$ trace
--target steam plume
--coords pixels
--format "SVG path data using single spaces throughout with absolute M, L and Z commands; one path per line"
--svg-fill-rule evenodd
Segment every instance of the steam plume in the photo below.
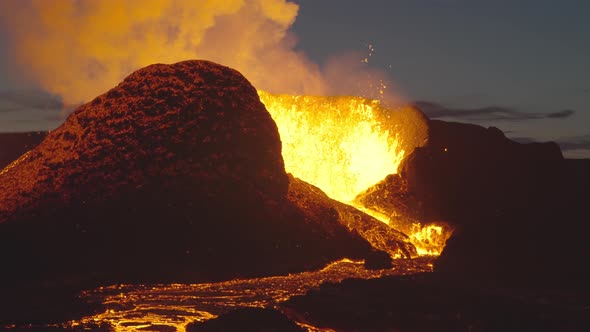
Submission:
M 293 51 L 294 39 L 287 31 L 297 15 L 298 5 L 281 0 L 202 0 L 198 1 L 190 0 L 64 0 L 56 1 L 34 0 L 5 0 L 0 3 L 0 17 L 13 42 L 14 60 L 29 78 L 37 82 L 46 90 L 61 95 L 67 104 L 86 101 L 111 87 L 135 69 L 157 62 L 170 63 L 193 58 L 209 59 L 238 69 L 259 88 L 289 93 L 322 93 L 324 88 L 318 67 L 312 64 L 302 55 Z
M 0 4 L 0 24 L 12 42 L 12 58 L 17 71 L 49 92 L 60 95 L 66 105 L 85 102 L 112 87 L 132 71 L 153 63 L 172 63 L 188 59 L 206 59 L 232 67 L 240 71 L 259 89 L 274 93 L 323 95 L 330 94 L 353 94 L 392 101 L 390 90 L 384 94 L 382 87 L 390 84 L 384 81 L 382 74 L 360 65 L 361 57 L 328 62 L 324 71 L 300 52 L 295 50 L 296 38 L 289 30 L 298 13 L 298 5 L 285 0 L 61 0 L 54 1 L 37 0 L 3 0 Z

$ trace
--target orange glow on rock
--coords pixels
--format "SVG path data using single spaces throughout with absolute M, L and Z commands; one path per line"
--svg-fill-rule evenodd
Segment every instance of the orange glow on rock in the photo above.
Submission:
M 441 225 L 435 224 L 423 225 L 419 223 L 414 223 L 412 226 L 412 230 L 409 232 L 410 240 L 415 246 L 419 255 L 432 255 L 437 256 L 441 254 L 448 240 L 452 234 L 452 230 L 442 224 Z

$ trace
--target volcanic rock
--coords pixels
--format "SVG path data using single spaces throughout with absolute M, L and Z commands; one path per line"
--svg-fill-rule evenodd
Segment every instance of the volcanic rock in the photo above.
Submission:
M 402 276 L 391 276 L 368 280 L 348 279 L 339 284 L 326 283 L 302 296 L 294 296 L 281 305 L 281 309 L 289 317 L 313 326 L 340 331 L 420 331 L 424 332 L 457 331 L 587 331 L 590 327 L 590 318 L 587 314 L 588 294 L 575 292 L 559 293 L 548 291 L 542 292 L 493 290 L 476 287 L 472 288 L 464 285 L 449 285 L 442 282 L 430 273 Z
M 407 202 L 411 200 L 404 181 L 399 174 L 389 174 L 386 178 L 357 195 L 355 201 L 359 203 L 363 206 L 378 212 L 384 215 L 389 216 L 396 212 L 396 213 L 411 214 L 419 213 L 419 208 L 414 211 L 408 211 L 409 207 Z
M 542 143 L 520 144 L 506 138 L 499 129 L 492 127 L 487 129 L 477 125 L 430 120 L 428 130 L 429 134 L 428 143 L 422 147 L 418 147 L 401 163 L 399 176 L 394 173 L 357 196 L 356 201 L 366 207 L 387 215 L 394 213 L 425 222 L 437 220 L 450 220 L 455 226 L 459 222 L 457 215 L 468 215 L 515 201 L 513 196 L 524 196 L 522 192 L 507 191 L 502 195 L 497 194 L 504 189 L 519 186 L 524 191 L 524 186 L 518 184 L 523 183 L 543 174 L 535 174 L 544 171 L 532 166 L 538 163 L 551 163 L 556 166 L 563 158 L 558 146 L 554 143 Z M 469 223 L 469 217 L 460 219 Z
M 219 316 L 218 318 L 200 323 L 197 322 L 189 324 L 186 328 L 187 332 L 216 332 L 237 331 L 268 332 L 273 331 L 296 332 L 302 332 L 307 330 L 302 328 L 275 309 L 249 308 L 241 308 Z
M 0 172 L 0 259 L 3 263 L 2 279 L 9 281 L 44 281 L 77 282 L 82 279 L 101 283 L 131 281 L 193 281 L 281 273 L 320 267 L 347 254 L 358 259 L 372 251 L 369 244 L 337 223 L 306 216 L 307 211 L 288 200 L 289 180 L 284 170 L 278 131 L 251 84 L 237 71 L 206 61 L 186 61 L 171 65 L 152 65 L 133 73 L 116 87 L 77 109 L 62 126 L 48 134 L 42 143 Z M 327 224 L 309 224 L 321 220 Z
M 395 229 L 410 235 L 415 224 L 422 224 L 423 221 L 427 220 L 424 215 L 422 207 L 419 202 L 412 193 L 407 190 L 407 182 L 398 174 L 389 174 L 386 178 L 362 192 L 355 197 L 355 203 L 389 218 L 389 223 L 395 225 Z
M 408 218 L 426 222 L 442 220 L 457 228 L 436 264 L 435 272 L 450 281 L 467 282 L 489 286 L 550 287 L 554 288 L 579 287 L 590 275 L 580 263 L 590 248 L 586 239 L 590 226 L 585 221 L 584 198 L 590 185 L 590 165 L 585 161 L 564 160 L 556 143 L 520 144 L 509 139 L 497 128 L 485 128 L 474 125 L 431 120 L 429 124 L 429 140 L 425 146 L 416 148 L 402 163 L 399 176 L 391 176 L 356 198 L 368 207 L 383 213 L 394 211 Z
M 510 286 L 559 289 L 590 289 L 587 281 L 590 277 L 590 272 L 583 262 L 590 251 L 590 245 L 587 240 L 587 236 L 590 232 L 590 226 L 587 222 L 587 189 L 590 185 L 590 160 L 564 160 L 554 173 L 530 182 L 523 188 L 516 185 L 505 190 L 524 191 L 529 192 L 528 196 L 516 197 L 512 204 L 498 205 L 496 209 L 488 211 L 481 211 L 476 222 L 456 218 L 464 224 L 448 242 L 446 248 L 435 267 L 438 274 L 452 281 L 466 281 L 489 285 L 506 285 Z M 547 165 L 539 164 L 534 167 L 547 169 Z M 496 194 L 500 196 L 510 194 L 503 191 Z
M 27 133 L 0 133 L 0 170 L 22 155 L 25 152 L 38 145 L 44 138 L 48 134 L 45 132 L 29 132 Z
M 447 122 L 432 120 L 429 124 L 429 140 L 427 145 L 417 149 L 403 161 L 400 167 L 400 174 L 407 184 L 407 189 L 417 200 L 422 209 L 422 218 L 433 219 L 451 220 L 455 223 L 477 221 L 469 215 L 477 215 L 484 210 L 493 210 L 510 205 L 521 205 L 538 193 L 531 185 L 543 178 L 546 186 L 554 185 L 546 181 L 553 181 L 558 165 L 564 160 L 556 143 L 542 143 L 520 144 L 505 137 L 499 129 L 492 127 L 486 129 L 477 125 Z
M 17 165 L 3 173 L 0 184 L 3 203 L 0 207 L 0 222 L 9 221 L 21 210 L 44 203 L 41 198 L 49 192 L 55 195 L 52 200 L 63 202 L 79 199 L 79 196 L 100 197 L 111 195 L 124 188 L 136 188 L 143 185 L 147 180 L 158 176 L 199 178 L 198 185 L 207 190 L 206 182 L 215 182 L 222 178 L 227 182 L 240 180 L 254 189 L 272 195 L 285 195 L 288 185 L 280 152 L 281 148 L 276 126 L 258 99 L 254 88 L 238 73 L 230 69 L 201 62 L 184 62 L 172 66 L 154 65 L 133 73 L 115 88 L 77 109 L 60 128 L 52 132 L 42 144 L 19 161 Z
M 377 251 L 375 250 L 365 258 L 364 267 L 369 270 L 389 269 L 393 267 L 392 261 L 390 257 L 387 252 L 383 251 Z
M 494 128 L 485 129 L 477 126 L 431 121 L 431 140 L 428 146 L 415 152 L 402 167 L 402 175 L 407 179 L 409 188 L 422 202 L 425 210 L 458 226 L 458 232 L 449 241 L 446 248 L 436 266 L 437 272 L 453 280 L 464 280 L 491 285 L 503 285 L 548 288 L 575 287 L 590 276 L 585 268 L 580 266 L 581 253 L 590 250 L 584 235 L 590 228 L 584 221 L 583 187 L 590 184 L 588 172 L 576 175 L 568 169 L 570 162 L 564 160 L 556 143 L 519 144 L 505 138 L 501 132 Z
M 321 224 L 323 229 L 335 229 L 329 232 L 329 237 L 338 238 L 343 236 L 336 231 L 342 232 L 339 227 L 333 228 L 335 224 L 345 226 L 347 230 L 353 234 L 358 234 L 370 242 L 372 246 L 380 252 L 388 253 L 384 256 L 369 250 L 369 260 L 374 263 L 376 257 L 381 257 L 381 265 L 385 267 L 389 261 L 385 256 L 409 258 L 417 256 L 416 249 L 409 241 L 407 236 L 372 217 L 350 206 L 330 198 L 318 188 L 301 180 L 296 178 L 289 174 L 290 183 L 288 196 L 290 201 L 307 213 L 306 218 L 312 220 L 311 224 Z

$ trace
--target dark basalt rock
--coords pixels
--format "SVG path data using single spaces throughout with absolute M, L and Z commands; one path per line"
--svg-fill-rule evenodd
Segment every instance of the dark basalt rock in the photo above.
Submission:
M 241 308 L 219 316 L 218 318 L 200 323 L 195 322 L 190 324 L 186 327 L 187 332 L 218 332 L 241 331 L 264 332 L 276 331 L 293 332 L 302 332 L 307 330 L 302 328 L 275 309 L 249 308 Z
M 60 287 L 53 287 L 49 284 L 41 283 L 41 284 L 21 286 L 12 284 L 0 286 L 1 295 L 0 300 L 0 331 L 10 330 L 15 331 L 63 331 L 68 329 L 55 327 L 58 324 L 73 320 L 78 320 L 84 317 L 103 312 L 107 309 L 102 302 L 80 298 L 80 288 L 67 285 Z M 107 328 L 92 330 L 95 331 L 111 331 Z M 15 328 L 5 328 L 11 325 Z
M 358 196 L 355 200 L 369 208 L 390 216 L 395 211 L 398 225 L 410 224 L 414 219 L 424 223 L 443 221 L 456 229 L 437 263 L 435 271 L 449 281 L 482 284 L 493 287 L 503 285 L 546 288 L 583 287 L 590 274 L 584 265 L 579 263 L 590 249 L 586 238 L 590 228 L 586 220 L 587 189 L 590 185 L 590 164 L 583 160 L 564 160 L 558 146 L 554 143 L 520 144 L 509 139 L 497 128 L 485 128 L 475 125 L 431 120 L 429 124 L 429 138 L 426 146 L 418 147 L 402 162 L 399 175 L 391 175 Z
M 394 225 L 397 230 L 406 234 L 411 234 L 414 229 L 414 224 L 417 223 L 426 226 L 433 221 L 426 218 L 421 202 L 407 189 L 407 181 L 398 174 L 389 174 L 386 178 L 362 192 L 355 197 L 355 202 L 360 205 L 388 217 L 391 225 Z M 439 219 L 435 219 L 437 225 L 442 227 L 443 223 Z
M 388 269 L 393 268 L 393 264 L 389 254 L 383 251 L 374 251 L 365 258 L 364 268 L 371 270 Z
M 281 305 L 281 309 L 288 317 L 317 327 L 339 331 L 419 331 L 423 332 L 456 331 L 473 331 L 477 332 L 492 331 L 587 331 L 590 327 L 590 317 L 587 313 L 588 293 L 547 291 L 539 292 L 505 289 L 487 289 L 462 285 L 448 285 L 429 273 L 404 276 L 386 277 L 366 280 L 348 279 L 339 284 L 326 283 L 302 296 L 294 296 Z
M 497 128 L 485 128 L 475 125 L 431 120 L 429 124 L 429 140 L 426 146 L 418 148 L 401 163 L 400 175 L 406 182 L 407 190 L 422 208 L 422 218 L 448 220 L 457 225 L 476 221 L 481 212 L 518 205 L 522 206 L 532 202 L 539 192 L 534 185 L 542 179 L 547 189 L 560 180 L 555 177 L 563 160 L 559 147 L 554 143 L 542 143 L 520 144 L 509 139 Z
M 451 281 L 472 283 L 489 286 L 549 287 L 553 288 L 580 287 L 590 275 L 585 267 L 578 264 L 590 249 L 585 238 L 590 226 L 584 222 L 586 189 L 590 184 L 590 167 L 584 161 L 564 160 L 556 143 L 519 144 L 506 138 L 499 129 L 432 120 L 429 125 L 429 141 L 425 146 L 416 148 L 402 163 L 399 176 L 390 176 L 356 199 L 370 207 L 386 213 L 392 209 L 410 219 L 414 218 L 423 222 L 444 221 L 456 228 L 435 268 L 438 275 Z M 559 261 L 559 268 L 554 266 Z
M 587 189 L 590 185 L 590 162 L 586 160 L 564 160 L 554 173 L 529 182 L 526 188 L 508 187 L 505 191 L 528 191 L 529 195 L 518 198 L 513 204 L 498 205 L 496 209 L 481 212 L 476 222 L 457 218 L 465 224 L 448 242 L 446 248 L 436 265 L 435 271 L 441 276 L 451 281 L 472 282 L 488 285 L 507 285 L 511 286 L 558 289 L 589 289 L 587 281 L 590 277 L 590 272 L 583 262 L 590 251 L 590 245 L 587 240 L 587 236 L 590 232 L 590 226 L 587 222 Z M 546 168 L 546 165 L 540 164 L 535 167 Z
M 559 147 L 554 143 L 543 143 L 521 144 L 508 139 L 499 129 L 492 127 L 487 129 L 476 125 L 432 120 L 429 123 L 429 139 L 425 146 L 416 148 L 401 164 L 399 174 L 390 175 L 358 196 L 356 200 L 366 207 L 388 215 L 394 213 L 424 222 L 448 220 L 455 226 L 473 219 L 468 216 L 518 201 L 515 197 L 528 196 L 526 184 L 538 178 L 552 174 L 563 160 Z M 521 190 L 514 193 L 508 188 Z M 535 166 L 541 164 L 541 168 Z M 501 195 L 497 194 L 506 191 Z
M 278 131 L 251 84 L 237 71 L 206 61 L 186 61 L 171 65 L 152 65 L 133 73 L 116 87 L 77 109 L 62 126 L 48 134 L 41 144 L 0 172 L 0 259 L 3 265 L 2 281 L 23 283 L 43 281 L 48 284 L 105 283 L 132 281 L 195 281 L 285 273 L 321 267 L 326 263 L 346 256 L 363 257 L 370 252 L 371 246 L 336 222 L 327 222 L 289 200 L 289 179 L 284 170 Z
M 576 173 L 570 170 L 571 166 L 580 162 L 564 160 L 556 143 L 519 144 L 505 138 L 499 130 L 493 128 L 487 129 L 475 126 L 431 121 L 431 141 L 426 148 L 418 149 L 406 161 L 401 175 L 407 179 L 409 189 L 422 202 L 425 211 L 458 226 L 458 231 L 449 241 L 445 250 L 436 265 L 436 272 L 450 279 L 494 285 L 507 285 L 523 287 L 558 288 L 581 287 L 590 276 L 587 269 L 579 264 L 590 247 L 585 239 L 590 226 L 584 221 L 584 190 L 590 183 L 590 167 Z
M 48 134 L 45 132 L 30 132 L 26 133 L 0 133 L 0 170 L 21 156 L 24 152 L 28 151 L 38 145 L 44 138 Z
M 394 212 L 406 215 L 415 215 L 421 212 L 417 206 L 413 209 L 409 206 L 413 201 L 410 193 L 407 191 L 406 184 L 399 174 L 389 174 L 386 178 L 357 195 L 355 201 L 367 208 L 378 212 L 387 216 L 391 216 Z
M 328 238 L 341 238 L 342 234 L 334 233 L 337 231 L 342 232 L 338 226 L 344 226 L 350 232 L 368 240 L 371 245 L 380 252 L 384 252 L 387 256 L 408 258 L 417 256 L 416 249 L 409 241 L 408 237 L 404 234 L 395 230 L 382 222 L 350 206 L 330 198 L 318 188 L 299 179 L 295 178 L 289 174 L 290 183 L 288 199 L 307 214 L 306 219 L 311 219 L 310 225 L 319 224 L 325 229 L 329 230 Z M 370 248 L 363 257 L 372 260 L 377 256 Z M 354 258 L 349 254 L 348 258 Z

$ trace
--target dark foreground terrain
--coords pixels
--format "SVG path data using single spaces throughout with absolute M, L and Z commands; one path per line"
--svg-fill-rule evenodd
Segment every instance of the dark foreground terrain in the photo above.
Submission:
M 479 288 L 440 282 L 433 273 L 404 276 L 386 277 L 380 279 L 368 280 L 349 279 L 339 284 L 325 284 L 318 290 L 312 290 L 305 295 L 292 298 L 283 305 L 288 316 L 299 318 L 313 326 L 331 328 L 337 331 L 518 331 L 588 331 L 590 327 L 590 292 L 535 290 L 499 288 Z
M 567 238 L 563 238 L 566 228 L 583 230 L 585 225 L 578 225 L 585 219 L 563 219 L 559 222 L 543 224 L 544 217 L 537 219 L 538 227 L 545 227 L 549 231 L 556 228 L 554 241 L 544 242 L 548 249 L 552 248 L 565 257 L 535 257 L 534 263 L 529 259 L 534 253 L 526 252 L 528 243 L 538 243 L 536 238 L 530 238 L 530 234 L 544 234 L 533 228 L 528 230 L 522 226 L 535 227 L 534 221 L 529 219 L 517 220 L 505 217 L 504 222 L 521 223 L 521 226 L 497 229 L 494 237 L 486 238 L 492 233 L 480 230 L 470 242 L 470 249 L 461 254 L 445 253 L 443 258 L 462 265 L 459 275 L 448 269 L 439 272 L 401 276 L 390 276 L 372 280 L 352 279 L 339 283 L 329 282 L 303 295 L 297 295 L 274 309 L 239 309 L 203 324 L 197 322 L 187 327 L 187 331 L 241 331 L 247 325 L 253 331 L 284 330 L 298 331 L 302 326 L 331 329 L 340 331 L 590 331 L 590 290 L 579 283 L 585 270 L 586 242 L 568 243 L 568 239 L 582 238 L 587 234 L 582 231 Z M 68 286 L 45 283 L 29 285 L 24 288 L 4 287 L 1 324 L 6 327 L 16 323 L 21 327 L 31 324 L 44 331 L 62 329 L 47 325 L 99 315 L 109 309 L 100 300 L 79 297 L 79 285 Z M 590 168 L 589 160 L 563 160 L 558 158 L 557 164 L 561 180 L 547 179 L 533 189 L 539 190 L 538 186 L 559 185 L 559 194 L 570 200 L 568 215 L 579 213 L 583 207 L 585 178 Z M 554 204 L 536 205 L 536 211 L 521 206 L 521 216 L 527 211 L 532 216 L 553 211 L 564 204 L 555 198 Z M 483 204 L 500 200 L 509 202 L 514 210 L 514 198 L 508 199 L 493 192 L 488 185 Z M 113 327 L 109 324 L 95 323 L 85 327 L 109 332 Z M 465 206 L 466 213 L 483 215 L 490 210 Z M 467 231 L 458 226 L 458 236 L 475 232 L 476 226 L 468 226 Z M 468 238 L 459 238 L 450 242 L 451 248 L 465 242 Z M 503 241 L 504 236 L 522 237 L 522 241 Z M 511 252 L 507 259 L 493 257 L 506 251 Z M 463 262 L 467 254 L 474 263 L 470 267 Z M 458 202 L 445 207 L 460 210 Z M 566 271 L 576 270 L 583 271 L 575 276 Z M 559 250 L 575 247 L 569 254 Z M 572 190 L 567 195 L 562 191 L 568 188 Z M 457 199 L 461 196 L 456 195 L 445 199 Z M 438 185 L 438 196 L 444 186 Z M 556 196 L 541 192 L 536 195 Z M 449 166 L 445 172 L 455 171 Z M 485 247 L 484 255 L 478 251 Z M 304 325 L 293 325 L 295 321 Z

